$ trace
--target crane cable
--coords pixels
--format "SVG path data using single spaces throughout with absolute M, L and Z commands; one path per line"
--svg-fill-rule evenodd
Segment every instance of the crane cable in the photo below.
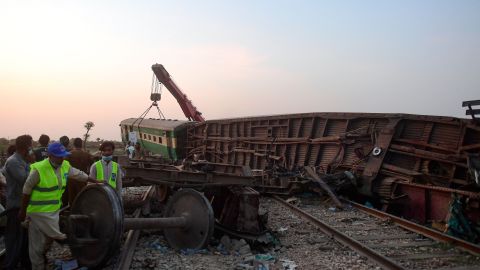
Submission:
M 156 77 L 154 73 L 153 72 L 152 81 L 150 98 L 152 102 L 152 103 L 132 124 L 134 127 L 138 120 L 137 128 L 139 135 L 140 135 L 140 125 L 152 107 L 156 107 L 159 115 L 159 119 L 164 120 L 165 120 L 165 116 L 164 115 L 160 109 L 157 102 L 161 99 L 161 84 Z M 140 138 L 142 148 L 144 149 L 144 145 L 143 138 L 142 136 L 139 136 Z
M 150 99 L 152 100 L 152 106 L 154 106 L 156 107 L 159 114 L 160 119 L 165 119 L 165 117 L 161 111 L 157 103 L 157 101 L 160 101 L 161 99 L 162 89 L 162 85 L 153 72 L 152 76 L 152 80 L 151 91 Z

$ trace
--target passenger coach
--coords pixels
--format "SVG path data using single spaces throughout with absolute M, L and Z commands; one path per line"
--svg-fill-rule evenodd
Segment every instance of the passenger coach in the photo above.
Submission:
M 122 140 L 125 144 L 128 142 L 139 142 L 144 149 L 152 155 L 155 155 L 175 161 L 185 157 L 185 148 L 187 136 L 187 127 L 195 123 L 196 122 L 165 119 L 155 119 L 129 118 L 120 122 Z

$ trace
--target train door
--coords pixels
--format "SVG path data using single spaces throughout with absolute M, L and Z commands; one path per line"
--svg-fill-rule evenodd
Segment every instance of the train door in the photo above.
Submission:
M 173 151 L 172 146 L 173 148 L 173 142 L 172 137 L 173 133 L 171 130 L 170 132 L 166 132 L 167 146 L 167 148 L 169 159 L 173 160 L 174 154 L 173 156 Z

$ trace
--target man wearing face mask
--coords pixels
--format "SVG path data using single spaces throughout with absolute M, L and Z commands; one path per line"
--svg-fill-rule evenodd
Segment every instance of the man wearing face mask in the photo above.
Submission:
M 32 265 L 32 269 L 45 269 L 46 263 L 45 256 L 53 240 L 57 240 L 61 241 L 66 239 L 66 235 L 60 232 L 59 223 L 59 214 L 61 206 L 61 198 L 67 183 L 67 178 L 75 179 L 78 181 L 98 183 L 95 179 L 89 178 L 87 174 L 71 166 L 65 158 L 70 154 L 63 145 L 57 142 L 53 142 L 47 148 L 48 158 L 44 160 L 32 164 L 30 173 L 23 187 L 23 196 L 21 209 L 19 215 L 19 219 L 23 221 L 28 214 L 29 223 L 28 227 L 29 239 L 29 254 Z
M 21 222 L 18 217 L 20 211 L 22 196 L 22 189 L 30 170 L 30 164 L 35 160 L 32 147 L 32 137 L 29 135 L 23 135 L 16 138 L 15 143 L 16 150 L 7 160 L 3 169 L 3 173 L 6 179 L 6 187 L 7 193 L 6 208 L 7 224 L 5 228 L 5 242 L 6 254 L 4 262 L 4 269 L 16 269 L 18 263 L 20 262 L 25 269 L 31 269 L 30 260 L 28 254 L 28 235 L 26 230 L 21 226 Z
M 98 161 L 93 164 L 90 168 L 90 177 L 95 178 L 99 181 L 103 181 L 111 186 L 116 190 L 121 199 L 122 183 L 122 172 L 119 164 L 112 160 L 113 154 L 115 147 L 114 143 L 110 141 L 105 141 L 100 145 L 99 149 L 102 154 L 102 158 Z

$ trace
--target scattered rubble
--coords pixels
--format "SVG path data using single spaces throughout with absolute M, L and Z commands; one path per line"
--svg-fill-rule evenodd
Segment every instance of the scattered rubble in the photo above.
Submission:
M 287 270 L 306 269 L 380 269 L 365 258 L 339 244 L 327 236 L 321 233 L 318 229 L 287 211 L 275 201 L 269 198 L 261 198 L 261 207 L 267 211 L 269 216 L 268 226 L 272 235 L 272 241 L 268 244 L 255 244 L 243 239 L 238 239 L 225 235 L 217 235 L 206 248 L 197 250 L 192 249 L 176 250 L 170 248 L 163 235 L 161 230 L 146 230 L 142 231 L 136 246 L 133 260 L 130 269 L 227 269 L 250 270 L 283 269 Z M 301 207 L 316 215 L 320 215 L 326 219 L 333 217 L 336 225 L 345 227 L 354 226 L 362 226 L 364 235 L 368 235 L 373 226 L 369 225 L 370 218 L 360 215 L 353 207 L 345 207 L 341 212 L 331 212 L 327 206 L 318 204 L 319 198 L 302 199 Z M 54 243 L 48 255 L 50 269 L 62 269 L 73 264 L 73 259 L 67 247 Z M 408 268 L 427 268 L 449 266 L 448 261 L 437 258 L 433 258 L 430 266 L 407 262 L 404 266 Z M 390 222 L 376 222 L 374 229 L 385 230 L 386 234 L 399 233 L 391 231 Z M 104 269 L 109 270 L 116 269 L 118 258 L 114 258 Z M 420 246 L 416 248 L 419 254 L 427 252 L 433 248 L 440 249 L 440 247 L 426 247 Z M 374 242 L 379 245 L 390 244 L 384 240 Z M 152 211 L 151 216 L 161 215 Z M 350 234 L 354 231 L 345 230 Z M 396 249 L 395 254 L 400 252 Z

